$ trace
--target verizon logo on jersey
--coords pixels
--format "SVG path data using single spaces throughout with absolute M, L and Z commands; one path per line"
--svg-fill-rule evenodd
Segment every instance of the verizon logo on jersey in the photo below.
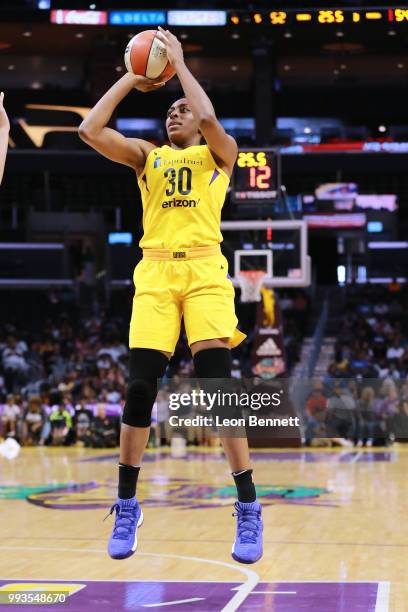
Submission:
M 191 207 L 195 207 L 199 205 L 200 199 L 197 200 L 193 199 L 179 199 L 173 198 L 173 199 L 166 201 L 162 202 L 162 208 L 182 207 L 184 208 Z

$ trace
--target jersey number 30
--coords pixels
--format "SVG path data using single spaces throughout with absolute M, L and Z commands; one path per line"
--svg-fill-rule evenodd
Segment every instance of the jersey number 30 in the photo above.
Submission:
M 168 186 L 166 190 L 166 195 L 171 196 L 175 194 L 176 188 L 176 180 L 177 182 L 177 189 L 180 195 L 187 195 L 191 192 L 192 186 L 192 172 L 191 168 L 187 167 L 182 167 L 178 169 L 178 173 L 174 168 L 169 168 L 164 172 L 164 176 L 168 179 Z

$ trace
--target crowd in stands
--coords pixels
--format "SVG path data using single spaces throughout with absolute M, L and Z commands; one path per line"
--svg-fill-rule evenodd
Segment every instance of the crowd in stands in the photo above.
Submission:
M 113 447 L 118 444 L 121 414 L 125 398 L 128 362 L 127 336 L 128 314 L 100 311 L 97 315 L 81 316 L 71 302 L 51 292 L 42 318 L 22 324 L 12 316 L 0 330 L 0 435 L 14 437 L 23 445 L 64 445 L 77 444 L 93 447 Z M 398 439 L 408 439 L 408 290 L 394 282 L 390 287 L 369 286 L 347 288 L 345 313 L 338 326 L 338 334 L 333 359 L 323 380 L 316 381 L 306 402 L 306 440 L 308 444 L 335 443 L 350 446 L 389 444 Z M 280 303 L 284 314 L 286 351 L 295 363 L 307 323 L 308 302 L 301 293 L 281 294 Z M 153 414 L 152 444 L 169 444 L 168 412 L 168 396 L 170 388 L 167 383 L 158 395 Z M 191 355 L 182 334 L 169 368 L 169 378 L 177 385 L 183 378 L 194 377 Z M 246 353 L 237 351 L 233 363 L 233 377 L 247 376 Z M 210 443 L 204 429 L 190 430 L 188 441 L 195 444 Z
M 387 287 L 378 285 L 352 286 L 347 289 L 345 314 L 339 325 L 334 357 L 323 381 L 316 381 L 306 405 L 307 422 L 306 437 L 308 443 L 319 444 L 330 439 L 345 445 L 367 446 L 389 444 L 396 440 L 408 440 L 408 292 L 407 287 L 394 282 Z

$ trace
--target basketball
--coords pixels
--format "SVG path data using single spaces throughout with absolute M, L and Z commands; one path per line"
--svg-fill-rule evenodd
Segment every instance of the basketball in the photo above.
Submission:
M 128 71 L 134 74 L 144 76 L 150 79 L 155 79 L 160 77 L 163 81 L 167 81 L 174 76 L 175 71 L 168 60 L 165 48 L 161 41 L 156 37 L 156 30 L 146 30 L 134 36 L 127 45 L 124 57 L 125 64 Z

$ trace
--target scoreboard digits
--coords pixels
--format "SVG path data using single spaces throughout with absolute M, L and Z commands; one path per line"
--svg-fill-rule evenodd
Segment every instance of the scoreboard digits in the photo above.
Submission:
M 323 9 L 314 7 L 300 11 L 295 9 L 264 11 L 258 11 L 253 13 L 246 11 L 230 11 L 228 19 L 231 24 L 238 25 L 251 23 L 257 26 L 267 26 L 278 27 L 284 25 L 302 27 L 348 25 L 359 27 L 365 27 L 373 23 L 383 23 L 408 24 L 408 7 L 351 8 L 346 8 L 328 7 Z
M 320 10 L 318 14 L 318 21 L 323 24 L 326 23 L 331 24 L 335 23 L 339 24 L 344 22 L 345 18 L 344 17 L 344 12 L 341 10 Z
M 266 167 L 254 168 L 250 168 L 250 187 L 252 188 L 261 190 L 270 188 L 270 179 L 272 175 L 272 171 L 270 166 L 264 166 Z
M 279 171 L 280 173 L 279 157 L 277 151 L 270 149 L 252 149 L 250 150 L 240 150 L 238 154 L 238 159 L 232 177 L 232 189 L 231 193 L 233 202 L 262 202 L 275 201 L 279 190 L 280 182 Z
M 271 11 L 269 17 L 270 17 L 270 21 L 272 25 L 285 25 L 287 22 L 287 13 L 283 11 Z
M 408 21 L 408 9 L 399 8 L 397 9 L 389 9 L 389 19 L 390 21 L 401 22 Z
M 258 151 L 257 153 L 253 151 L 246 152 L 240 151 L 238 155 L 237 164 L 240 167 L 250 167 L 248 168 L 257 167 L 261 167 L 267 165 L 266 155 L 264 151 Z

